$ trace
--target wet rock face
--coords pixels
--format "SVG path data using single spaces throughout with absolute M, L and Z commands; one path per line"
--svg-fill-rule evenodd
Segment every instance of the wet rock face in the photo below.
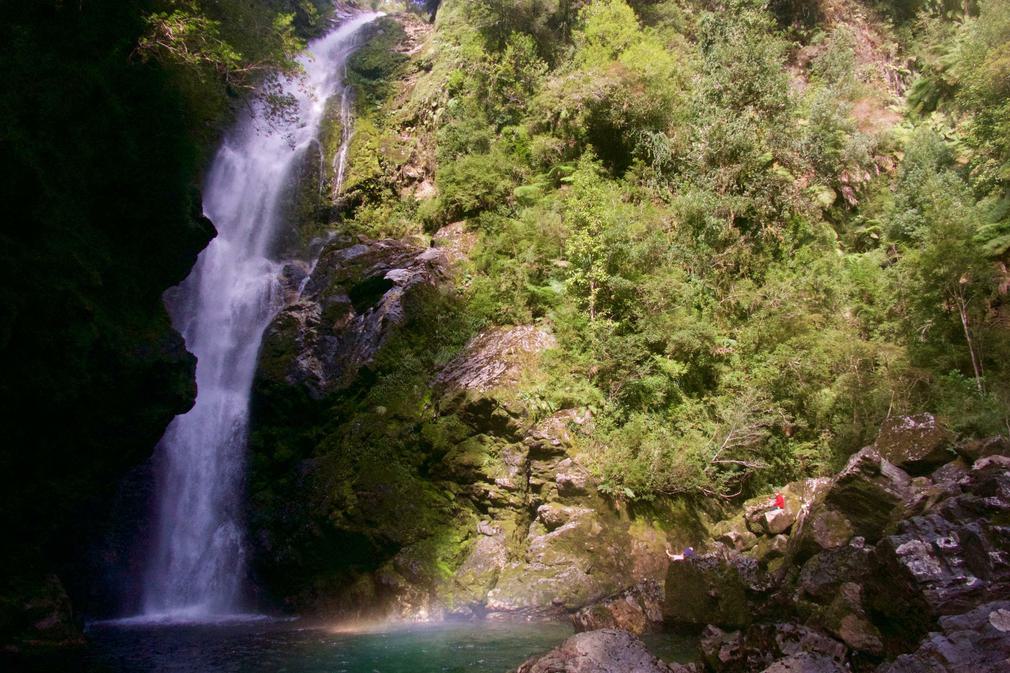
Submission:
M 689 673 L 692 668 L 666 663 L 653 656 L 642 642 L 626 631 L 615 629 L 603 629 L 574 635 L 557 648 L 540 657 L 534 657 L 521 665 L 515 673 Z
M 434 289 L 444 281 L 448 261 L 439 249 L 417 247 L 405 242 L 392 240 L 366 241 L 351 244 L 347 241 L 335 240 L 325 246 L 310 273 L 292 264 L 284 273 L 289 304 L 280 312 L 266 332 L 260 357 L 259 378 L 303 387 L 317 398 L 350 384 L 361 368 L 369 363 L 395 329 L 403 323 L 413 297 L 423 288 Z

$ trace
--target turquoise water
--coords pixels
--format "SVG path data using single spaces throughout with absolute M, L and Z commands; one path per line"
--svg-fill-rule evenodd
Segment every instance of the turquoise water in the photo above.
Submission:
M 262 623 L 256 624 L 181 626 L 97 626 L 88 631 L 92 646 L 84 669 L 89 673 L 501 673 L 512 670 L 530 656 L 550 650 L 571 634 L 571 628 L 561 624 L 457 624 L 392 628 L 366 633 L 331 633 L 324 630 L 299 628 L 291 624 Z
M 501 673 L 512 671 L 528 657 L 548 651 L 573 633 L 569 625 L 557 623 L 517 624 L 489 623 L 466 623 L 392 627 L 360 633 L 335 633 L 322 629 L 300 627 L 298 623 L 256 622 L 239 624 L 156 626 L 146 625 L 94 625 L 88 631 L 90 646 L 85 661 L 62 669 L 80 673 Z M 694 642 L 663 633 L 645 638 L 655 654 L 670 661 L 687 661 L 694 657 Z

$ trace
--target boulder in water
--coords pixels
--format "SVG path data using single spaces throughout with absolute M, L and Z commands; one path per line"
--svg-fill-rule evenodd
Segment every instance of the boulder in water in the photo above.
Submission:
M 576 631 L 589 631 L 608 628 L 619 628 L 636 634 L 640 634 L 656 630 L 662 621 L 662 611 L 663 591 L 659 584 L 653 581 L 645 581 L 617 595 L 583 608 L 572 615 L 572 621 Z
M 694 668 L 664 662 L 652 655 L 641 641 L 626 631 L 615 629 L 605 629 L 575 634 L 558 647 L 544 655 L 532 658 L 519 666 L 516 673 L 690 673 Z

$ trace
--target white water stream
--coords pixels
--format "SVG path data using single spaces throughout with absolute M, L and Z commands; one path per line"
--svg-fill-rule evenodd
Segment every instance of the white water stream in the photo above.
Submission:
M 146 577 L 142 619 L 154 621 L 212 621 L 240 615 L 246 562 L 241 506 L 250 395 L 262 334 L 280 307 L 279 262 L 269 259 L 270 250 L 286 219 L 281 207 L 295 168 L 316 142 L 328 98 L 341 94 L 343 118 L 349 97 L 343 85 L 344 68 L 362 28 L 381 14 L 353 14 L 326 36 L 312 42 L 301 61 L 305 72 L 302 78 L 282 82 L 283 91 L 297 100 L 297 114 L 289 121 L 265 125 L 261 111 L 248 113 L 225 139 L 212 164 L 204 191 L 204 209 L 219 231 L 181 286 L 173 309 L 173 321 L 198 359 L 196 374 L 198 393 L 194 409 L 173 419 L 156 450 L 158 508 Z M 339 194 L 347 147 L 340 148 L 334 191 Z

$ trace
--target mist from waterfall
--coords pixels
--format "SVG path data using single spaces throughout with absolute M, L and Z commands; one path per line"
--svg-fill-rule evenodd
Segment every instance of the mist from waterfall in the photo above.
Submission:
M 262 335 L 279 308 L 282 297 L 278 279 L 281 263 L 270 258 L 271 249 L 285 222 L 283 203 L 296 169 L 306 152 L 314 152 L 328 99 L 340 94 L 344 118 L 349 97 L 343 82 L 345 66 L 362 28 L 382 14 L 352 14 L 330 33 L 310 43 L 303 58 L 304 76 L 281 81 L 282 92 L 296 101 L 295 114 L 267 121 L 263 102 L 255 103 L 226 137 L 211 166 L 204 190 L 204 208 L 219 234 L 201 254 L 191 274 L 178 288 L 170 307 L 175 325 L 198 360 L 196 375 L 198 392 L 194 408 L 173 420 L 156 449 L 157 509 L 144 585 L 142 618 L 157 621 L 209 621 L 237 615 L 245 608 L 243 598 L 246 557 L 241 509 L 250 396 Z M 347 147 L 340 148 L 335 189 L 339 193 Z M 343 119 L 346 145 L 348 119 Z

